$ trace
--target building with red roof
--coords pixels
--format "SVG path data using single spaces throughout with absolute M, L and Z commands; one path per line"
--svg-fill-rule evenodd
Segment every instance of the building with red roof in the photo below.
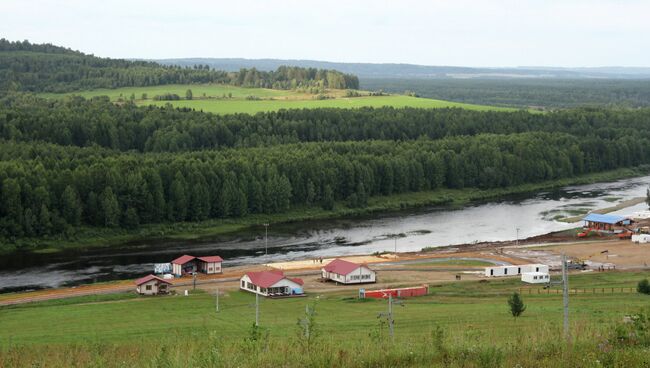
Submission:
M 201 272 L 207 274 L 211 274 L 222 273 L 222 265 L 223 259 L 219 256 L 211 256 L 197 257 L 189 255 L 184 255 L 175 259 L 171 262 L 172 268 L 172 274 L 173 274 L 179 277 L 186 274 L 191 274 L 195 272 Z
M 168 291 L 168 286 L 172 284 L 165 280 L 154 275 L 149 275 L 139 279 L 135 281 L 136 286 L 136 290 L 139 294 L 144 295 L 149 295 L 166 294 Z
M 376 282 L 376 273 L 365 265 L 351 262 L 341 259 L 335 259 L 321 269 L 322 274 L 322 278 L 334 281 L 338 283 L 347 284 L 372 283 Z
M 296 278 L 288 278 L 281 270 L 271 270 L 269 271 L 249 272 L 240 278 L 240 289 L 265 296 L 277 296 L 304 295 L 303 288 L 304 283 L 302 279 Z

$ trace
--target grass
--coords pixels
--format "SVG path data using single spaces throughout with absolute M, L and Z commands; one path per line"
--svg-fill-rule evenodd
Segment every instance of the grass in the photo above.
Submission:
M 456 260 L 445 259 L 438 261 L 432 260 L 432 261 L 417 263 L 409 264 L 409 266 L 416 267 L 423 266 L 421 267 L 428 266 L 449 266 L 476 267 L 480 267 L 493 266 L 494 264 L 490 262 L 475 260 L 468 260 L 458 259 Z
M 412 192 L 386 196 L 371 197 L 366 208 L 347 208 L 344 202 L 336 203 L 334 210 L 328 211 L 318 207 L 295 207 L 284 213 L 268 215 L 264 214 L 249 215 L 242 218 L 214 219 L 201 222 L 168 223 L 144 225 L 135 230 L 102 228 L 80 227 L 72 238 L 22 239 L 15 242 L 0 241 L 0 254 L 9 254 L 20 249 L 40 252 L 53 253 L 61 250 L 119 245 L 129 242 L 141 240 L 153 241 L 157 239 L 192 240 L 240 231 L 264 223 L 274 224 L 355 216 L 427 206 L 443 206 L 456 207 L 465 205 L 471 202 L 495 199 L 509 195 L 528 193 L 559 187 L 609 181 L 648 174 L 645 169 L 628 168 L 605 172 L 590 174 L 577 177 L 509 187 L 481 190 L 473 188 L 460 189 L 440 189 L 432 191 Z
M 377 96 L 368 96 L 366 92 L 360 92 L 365 96 L 349 98 L 344 97 L 345 91 L 341 90 L 330 90 L 325 94 L 336 98 L 321 100 L 314 99 L 315 95 L 296 91 L 255 88 L 245 88 L 227 85 L 211 84 L 203 85 L 171 85 L 144 87 L 130 87 L 114 89 L 102 89 L 62 94 L 45 93 L 40 95 L 49 98 L 56 98 L 69 95 L 78 95 L 86 98 L 105 95 L 115 101 L 121 98 L 127 100 L 134 94 L 137 105 L 151 105 L 164 106 L 169 103 L 176 107 L 184 107 L 219 114 L 247 113 L 252 114 L 259 112 L 276 111 L 283 109 L 321 108 L 351 108 L 392 106 L 397 107 L 433 108 L 456 107 L 474 110 L 517 111 L 511 108 L 477 105 L 399 95 Z M 161 95 L 167 93 L 174 93 L 184 98 L 188 89 L 192 89 L 194 100 L 164 101 L 155 101 L 151 99 L 156 95 Z M 143 92 L 149 96 L 147 100 L 141 99 Z M 246 99 L 250 96 L 255 96 L 258 100 Z M 233 96 L 224 98 L 229 95 Z
M 0 309 L 0 366 L 29 366 L 37 360 L 60 366 L 73 365 L 66 359 L 109 359 L 98 366 L 129 366 L 146 364 L 152 366 L 183 366 L 190 359 L 209 359 L 200 353 L 215 352 L 220 365 L 195 362 L 189 366 L 305 366 L 303 359 L 318 359 L 307 366 L 467 366 L 552 366 L 593 366 L 594 361 L 608 357 L 599 355 L 599 347 L 624 315 L 639 312 L 650 300 L 649 296 L 637 294 L 586 294 L 571 297 L 571 329 L 574 340 L 573 350 L 565 351 L 561 343 L 562 300 L 560 295 L 523 295 L 527 308 L 523 315 L 515 320 L 508 312 L 506 297 L 523 285 L 516 279 L 504 279 L 487 282 L 464 281 L 433 286 L 429 296 L 408 299 L 394 311 L 396 336 L 393 342 L 387 337 L 387 328 L 377 316 L 386 310 L 386 300 L 357 301 L 354 290 L 320 295 L 313 291 L 308 298 L 271 300 L 263 298 L 260 303 L 260 324 L 266 333 L 251 342 L 251 325 L 254 318 L 254 295 L 233 290 L 220 298 L 221 312 L 216 313 L 214 296 L 204 293 L 196 293 L 188 296 L 121 298 L 99 302 L 82 298 L 67 304 L 33 304 Z M 583 287 L 632 286 L 647 273 L 610 272 L 608 273 L 571 275 L 570 284 Z M 299 347 L 297 319 L 304 315 L 305 305 L 316 303 L 318 342 L 315 352 L 305 351 Z M 637 350 L 614 350 L 634 362 L 647 354 L 640 346 Z M 442 349 L 447 356 L 426 356 Z M 572 359 L 588 359 L 581 365 Z M 333 359 L 325 364 L 320 359 Z M 569 360 L 560 365 L 560 358 Z

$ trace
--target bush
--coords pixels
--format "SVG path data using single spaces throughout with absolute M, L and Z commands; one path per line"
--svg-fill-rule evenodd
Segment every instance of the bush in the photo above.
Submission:
M 510 296 L 508 300 L 508 304 L 510 308 L 511 313 L 515 318 L 521 315 L 526 309 L 526 307 L 519 293 L 515 292 Z
M 650 294 L 650 282 L 647 280 L 649 279 L 644 279 L 640 281 L 639 282 L 637 286 L 637 292 L 643 294 Z

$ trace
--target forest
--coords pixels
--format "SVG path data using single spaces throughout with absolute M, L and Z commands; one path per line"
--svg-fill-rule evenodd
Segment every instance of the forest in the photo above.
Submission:
M 579 79 L 561 78 L 475 78 L 468 79 L 438 78 L 361 78 L 362 88 L 372 90 L 383 89 L 392 93 L 401 93 L 408 91 L 422 97 L 469 103 L 503 106 L 526 107 L 541 107 L 547 109 L 568 108 L 590 106 L 636 107 L 650 107 L 650 84 L 648 79 L 627 79 L 583 78 Z
M 280 112 L 221 116 L 168 107 L 138 107 L 129 103 L 115 105 L 103 98 L 87 100 L 75 96 L 64 101 L 42 99 L 23 95 L 12 95 L 0 101 L 0 231 L 6 240 L 30 237 L 73 236 L 78 226 L 136 228 L 143 224 L 166 223 L 280 213 L 297 207 L 331 209 L 335 206 L 364 207 L 370 197 L 448 188 L 501 188 L 650 163 L 650 110 L 579 109 L 548 113 L 470 111 L 459 109 L 415 109 L 409 108 L 284 110 Z
M 0 96 L 8 91 L 47 92 L 58 93 L 93 89 L 178 84 L 217 83 L 248 87 L 283 89 L 310 88 L 358 89 L 358 77 L 332 70 L 280 66 L 276 71 L 260 71 L 256 69 L 242 69 L 238 72 L 229 72 L 214 70 L 206 65 L 198 65 L 191 67 L 168 66 L 153 62 L 103 58 L 48 44 L 32 44 L 26 41 L 16 43 L 0 38 Z

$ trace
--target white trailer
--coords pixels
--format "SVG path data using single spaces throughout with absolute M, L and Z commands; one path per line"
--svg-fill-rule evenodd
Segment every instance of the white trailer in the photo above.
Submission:
M 550 277 L 548 273 L 538 272 L 526 272 L 521 274 L 521 281 L 523 282 L 535 284 L 548 283 L 550 279 Z
M 521 274 L 525 273 L 529 273 L 538 272 L 548 274 L 549 272 L 549 267 L 548 265 L 540 264 L 526 264 L 528 265 L 523 265 L 519 266 L 520 268 L 520 272 Z
M 631 238 L 632 242 L 637 243 L 643 244 L 646 243 L 650 243 L 650 234 L 636 234 L 631 236 L 633 237 Z
M 514 276 L 520 274 L 519 266 L 493 266 L 491 267 L 485 267 L 485 276 L 490 277 Z

